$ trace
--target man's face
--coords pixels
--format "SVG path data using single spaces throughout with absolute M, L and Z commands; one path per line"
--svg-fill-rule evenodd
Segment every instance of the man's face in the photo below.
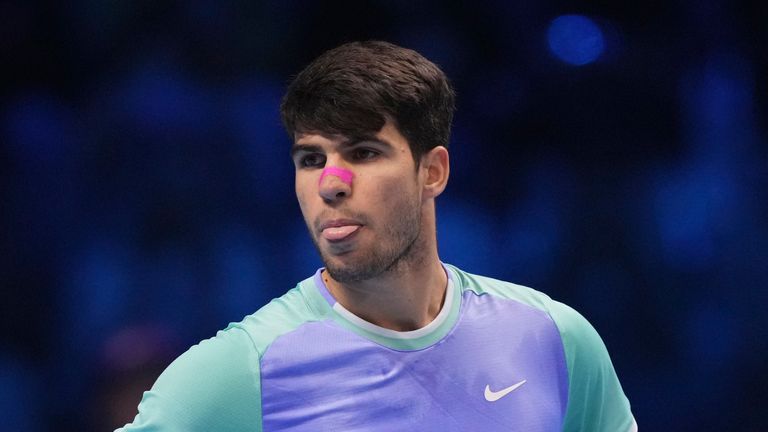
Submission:
M 352 139 L 341 135 L 298 134 L 291 154 L 296 168 L 295 185 L 297 197 L 310 234 L 330 275 L 339 282 L 355 282 L 373 278 L 418 255 L 416 243 L 421 231 L 422 188 L 408 142 L 389 120 L 379 132 L 369 137 Z M 332 174 L 321 177 L 323 169 L 333 167 L 351 172 L 354 177 L 350 180 Z

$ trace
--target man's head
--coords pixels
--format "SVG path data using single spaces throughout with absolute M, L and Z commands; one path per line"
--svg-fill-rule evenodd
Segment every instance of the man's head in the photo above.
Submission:
M 297 197 L 307 226 L 330 275 L 338 282 L 357 282 L 374 279 L 385 274 L 400 274 L 428 262 L 437 263 L 434 211 L 434 198 L 444 190 L 449 174 L 447 143 L 454 106 L 454 96 L 445 76 L 436 66 L 415 52 L 382 42 L 349 43 L 323 54 L 298 75 L 288 89 L 282 105 L 283 120 L 294 141 L 291 153 L 296 170 L 295 184 Z
M 386 42 L 369 41 L 348 43 L 324 53 L 297 75 L 289 87 L 281 105 L 282 120 L 290 136 L 294 138 L 297 133 L 317 133 L 329 135 L 342 135 L 352 138 L 376 134 L 389 118 L 408 142 L 417 167 L 422 155 L 437 146 L 448 146 L 453 113 L 455 108 L 455 95 L 444 73 L 434 64 L 416 52 Z

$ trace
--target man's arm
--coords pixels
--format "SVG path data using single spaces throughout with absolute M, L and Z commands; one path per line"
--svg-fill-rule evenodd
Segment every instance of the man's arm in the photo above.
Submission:
M 231 327 L 218 333 L 216 337 L 206 340 L 191 348 L 174 361 L 160 376 L 150 391 L 145 392 L 139 407 L 139 412 L 133 422 L 118 430 L 119 432 L 140 431 L 262 431 L 261 415 L 259 355 L 247 333 L 238 327 Z
M 558 302 L 554 302 L 550 307 L 552 316 L 561 333 L 568 369 L 569 383 L 568 402 L 563 431 L 581 431 L 630 432 L 638 430 L 631 411 L 629 402 L 622 389 L 603 341 L 590 323 L 581 315 L 570 307 Z

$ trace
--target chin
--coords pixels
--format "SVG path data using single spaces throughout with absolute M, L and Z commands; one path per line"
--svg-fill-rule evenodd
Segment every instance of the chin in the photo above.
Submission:
M 343 257 L 334 256 L 329 259 L 323 259 L 323 262 L 326 268 L 333 276 L 333 273 L 354 273 L 359 266 L 356 265 Z
M 342 283 L 359 282 L 373 277 L 374 275 L 369 266 L 358 264 L 360 263 L 351 263 L 341 259 L 334 258 L 330 260 L 324 260 L 324 262 L 326 269 L 332 278 L 336 281 Z

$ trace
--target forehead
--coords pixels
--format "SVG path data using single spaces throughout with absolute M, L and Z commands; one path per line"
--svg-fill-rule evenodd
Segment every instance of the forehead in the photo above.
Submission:
M 294 143 L 298 145 L 301 144 L 307 144 L 319 142 L 339 143 L 352 140 L 348 136 L 336 133 L 328 133 L 317 131 L 308 131 L 304 132 L 298 132 L 294 133 Z

